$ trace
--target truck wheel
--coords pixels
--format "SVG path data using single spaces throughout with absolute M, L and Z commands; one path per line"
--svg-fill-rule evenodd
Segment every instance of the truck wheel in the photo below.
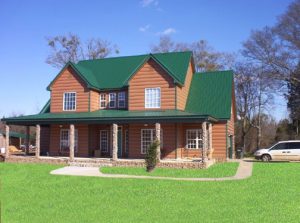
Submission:
M 265 154 L 265 155 L 262 156 L 262 161 L 265 162 L 269 162 L 271 159 L 270 155 Z

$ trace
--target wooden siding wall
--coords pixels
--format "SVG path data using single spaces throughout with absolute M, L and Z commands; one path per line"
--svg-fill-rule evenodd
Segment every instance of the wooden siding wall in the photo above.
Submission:
M 50 127 L 42 126 L 41 125 L 40 140 L 40 150 L 41 154 L 46 155 L 48 151 L 49 153 L 50 143 Z
M 226 159 L 226 121 L 223 122 L 214 124 L 213 123 L 212 134 L 212 146 L 214 150 L 213 154 L 213 158 L 223 160 L 221 159 Z
M 100 96 L 99 92 L 92 90 L 90 90 L 90 111 L 92 111 L 99 110 L 100 106 L 100 98 L 99 94 Z
M 191 62 L 189 64 L 188 70 L 185 81 L 185 85 L 182 87 L 176 86 L 177 94 L 177 109 L 181 110 L 185 110 L 185 108 L 188 96 L 191 83 L 193 75 L 193 70 Z
M 128 110 L 145 110 L 145 88 L 152 88 L 161 87 L 161 109 L 175 109 L 175 87 L 173 79 L 154 61 L 151 58 L 132 78 L 129 82 L 129 103 Z
M 141 129 L 155 129 L 155 125 L 153 124 L 149 124 L 146 126 L 143 124 L 130 124 L 129 127 L 129 158 L 143 158 L 146 156 L 143 154 L 141 154 Z M 176 139 L 175 124 L 161 124 L 161 128 L 163 132 L 163 144 L 161 148 L 162 159 L 163 158 L 175 158 Z
M 88 157 L 89 155 L 89 149 L 88 125 L 75 125 L 75 130 L 78 130 L 78 151 L 79 152 L 75 153 L 75 158 L 76 156 L 81 157 Z M 69 156 L 69 153 L 66 154 L 60 153 L 60 130 L 63 129 L 69 129 L 69 125 L 64 125 L 60 127 L 60 125 L 51 125 L 50 130 L 50 135 L 51 139 L 50 144 L 50 155 L 62 155 Z
M 52 85 L 51 90 L 51 100 L 50 111 L 53 112 L 64 112 L 63 109 L 63 96 L 64 92 L 76 92 L 76 112 L 87 112 L 89 109 L 89 91 L 85 84 L 75 72 L 71 67 L 67 67 L 55 81 Z

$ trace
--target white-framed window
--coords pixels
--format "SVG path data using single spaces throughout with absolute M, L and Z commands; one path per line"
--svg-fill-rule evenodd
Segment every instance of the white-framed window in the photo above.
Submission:
M 100 130 L 100 150 L 103 152 L 108 152 L 108 130 Z
M 106 94 L 105 93 L 101 93 L 100 96 L 100 108 L 106 108 Z
M 63 110 L 66 111 L 75 111 L 76 109 L 76 92 L 65 92 L 63 98 Z
M 186 148 L 189 149 L 202 149 L 202 129 L 190 129 L 186 130 Z
M 109 108 L 115 108 L 116 106 L 116 93 L 109 93 Z
M 159 88 L 145 88 L 145 108 L 160 108 L 161 106 L 161 89 Z
M 150 145 L 155 139 L 155 129 L 141 129 L 141 154 L 146 154 L 147 152 L 147 150 Z M 160 146 L 162 149 L 163 143 L 163 137 L 162 130 L 161 128 L 160 141 Z
M 69 152 L 70 140 L 69 129 L 61 129 L 60 134 L 60 151 L 63 152 Z M 76 153 L 78 150 L 78 130 L 75 129 L 75 140 L 74 144 L 75 142 L 74 149 Z
M 121 108 L 125 108 L 125 92 L 119 92 L 118 95 L 118 107 Z

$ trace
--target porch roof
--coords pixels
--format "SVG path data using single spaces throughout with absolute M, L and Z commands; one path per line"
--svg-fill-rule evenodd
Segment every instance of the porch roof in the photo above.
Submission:
M 98 110 L 93 112 L 79 112 L 57 113 L 42 113 L 34 115 L 23 116 L 10 118 L 5 118 L 1 119 L 8 124 L 23 125 L 46 124 L 80 123 L 94 124 L 99 123 L 114 123 L 112 122 L 121 123 L 144 122 L 157 122 L 155 121 L 164 122 L 197 122 L 206 121 L 215 122 L 218 120 L 212 116 L 194 113 L 176 110 L 143 111 L 114 110 Z

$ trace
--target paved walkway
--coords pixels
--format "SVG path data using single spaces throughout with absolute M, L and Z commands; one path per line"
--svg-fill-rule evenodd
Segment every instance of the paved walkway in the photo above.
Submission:
M 237 171 L 235 175 L 230 177 L 214 178 L 180 178 L 170 177 L 148 176 L 140 176 L 120 174 L 104 174 L 100 172 L 98 167 L 83 167 L 69 166 L 54 170 L 50 172 L 50 174 L 59 175 L 83 176 L 90 176 L 108 178 L 116 178 L 139 179 L 153 179 L 166 180 L 189 181 L 217 181 L 236 180 L 240 180 L 248 178 L 252 175 L 252 171 L 253 163 L 250 161 L 239 161 L 239 166 Z

